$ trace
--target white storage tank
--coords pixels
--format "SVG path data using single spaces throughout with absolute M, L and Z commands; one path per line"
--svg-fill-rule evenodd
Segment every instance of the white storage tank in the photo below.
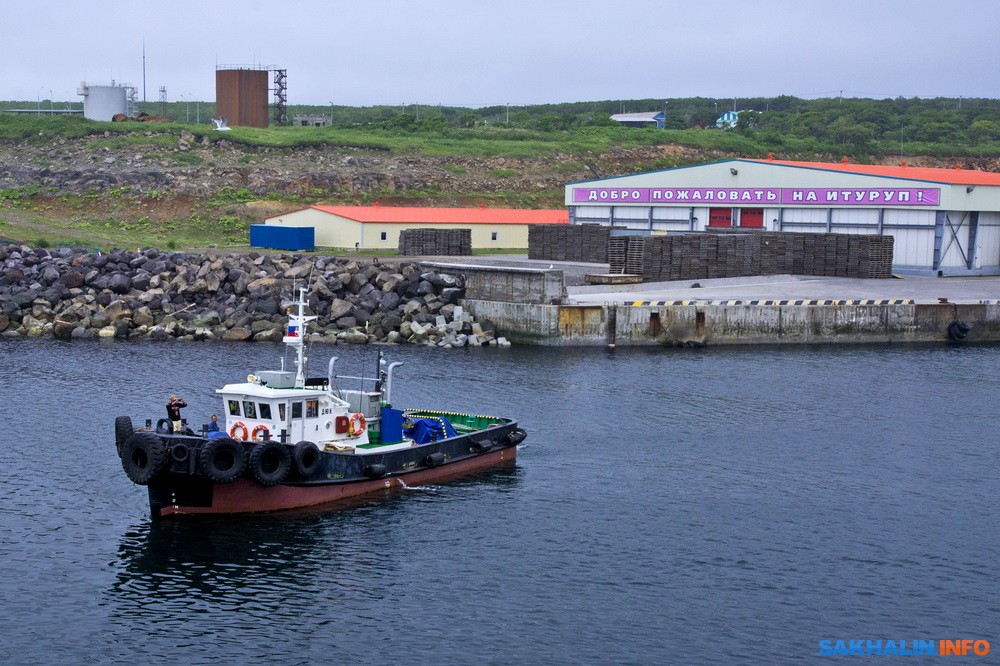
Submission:
M 110 122 L 116 114 L 127 114 L 127 100 L 126 87 L 119 85 L 89 85 L 82 81 L 77 93 L 84 97 L 84 116 L 89 119 Z

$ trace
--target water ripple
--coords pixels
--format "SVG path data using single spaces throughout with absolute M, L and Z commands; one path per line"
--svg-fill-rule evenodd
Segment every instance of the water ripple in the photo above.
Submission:
M 118 414 L 160 416 L 167 394 L 182 393 L 194 423 L 217 411 L 214 386 L 278 362 L 276 347 L 236 344 L 61 343 L 1 339 L 0 467 L 5 473 L 0 489 L 0 647 L 11 663 L 245 663 L 249 661 L 382 663 L 399 659 L 461 663 L 622 663 L 682 661 L 691 663 L 806 660 L 822 638 L 937 638 L 955 635 L 989 638 L 997 612 L 998 537 L 995 386 L 1000 360 L 993 347 L 884 347 L 723 350 L 594 350 L 558 349 L 465 350 L 391 349 L 389 355 L 406 363 L 397 373 L 395 404 L 517 416 L 530 437 L 518 450 L 518 465 L 446 484 L 412 487 L 344 506 L 276 515 L 150 522 L 143 490 L 127 481 L 113 452 L 112 417 Z M 375 368 L 375 349 L 337 348 L 346 375 Z

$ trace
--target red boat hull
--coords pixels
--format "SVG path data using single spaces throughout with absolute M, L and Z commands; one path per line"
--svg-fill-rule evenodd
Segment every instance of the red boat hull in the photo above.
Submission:
M 170 504 L 159 507 L 159 517 L 183 514 L 232 514 L 286 510 L 335 502 L 349 498 L 381 492 L 392 488 L 448 481 L 476 471 L 515 461 L 517 446 L 509 446 L 497 450 L 430 468 L 426 468 L 376 479 L 336 483 L 308 484 L 281 484 L 267 488 L 242 477 L 231 484 L 217 484 L 212 487 L 211 503 L 206 506 L 187 506 L 179 504 Z

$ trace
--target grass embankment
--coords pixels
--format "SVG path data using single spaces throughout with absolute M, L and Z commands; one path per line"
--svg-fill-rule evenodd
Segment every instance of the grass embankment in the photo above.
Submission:
M 156 192 L 141 193 L 125 188 L 115 188 L 103 193 L 91 192 L 81 195 L 56 195 L 38 186 L 0 190 L 0 238 L 18 239 L 40 247 L 57 246 L 84 246 L 102 248 L 157 247 L 167 249 L 185 249 L 224 246 L 247 247 L 249 225 L 260 221 L 270 213 L 267 208 L 261 208 L 249 191 L 223 188 L 211 198 L 195 199 Z
M 836 159 L 845 154 L 862 163 L 904 150 L 908 155 L 989 157 L 1000 154 L 1000 142 L 988 141 L 971 148 L 962 144 L 868 141 L 863 155 L 854 146 L 829 143 L 816 137 L 776 133 L 772 130 L 724 131 L 713 129 L 643 129 L 596 125 L 547 130 L 501 125 L 458 127 L 437 123 L 392 127 L 369 124 L 359 127 L 275 127 L 264 129 L 237 127 L 222 133 L 207 125 L 186 123 L 94 122 L 78 116 L 24 116 L 1 114 L 0 143 L 22 145 L 32 166 L 55 167 L 64 154 L 76 151 L 92 157 L 103 152 L 156 153 L 161 164 L 182 168 L 211 167 L 228 158 L 238 166 L 266 165 L 273 153 L 292 154 L 302 149 L 409 157 L 445 158 L 446 169 L 457 175 L 466 174 L 468 159 L 511 158 L 537 160 L 533 168 L 558 177 L 560 182 L 589 177 L 594 163 L 609 159 L 620 173 L 670 168 L 729 156 L 764 157 L 770 152 L 783 159 Z M 37 185 L 0 190 L 0 237 L 16 238 L 40 245 L 80 245 L 110 247 L 204 248 L 214 246 L 246 246 L 249 225 L 281 209 L 322 202 L 367 203 L 379 200 L 420 205 L 485 205 L 530 208 L 561 206 L 562 188 L 517 185 L 521 171 L 502 164 L 476 176 L 512 186 L 455 193 L 432 190 L 385 191 L 376 188 L 359 192 L 315 190 L 295 197 L 273 192 L 260 197 L 244 189 L 221 188 L 208 197 L 193 200 L 168 192 L 137 192 L 124 187 L 69 196 Z M 694 150 L 641 151 L 643 156 L 629 157 L 629 150 L 660 147 L 681 146 Z M 180 138 L 192 134 L 197 149 L 177 150 Z

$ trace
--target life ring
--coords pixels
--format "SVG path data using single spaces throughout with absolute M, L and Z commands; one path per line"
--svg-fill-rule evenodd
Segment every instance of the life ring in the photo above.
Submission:
M 348 434 L 352 437 L 358 436 L 365 430 L 367 423 L 366 419 L 362 413 L 355 413 L 350 416 L 350 419 L 348 429 Z
M 242 422 L 237 422 L 229 429 L 229 436 L 235 440 L 247 441 L 249 433 L 247 426 Z M 237 437 L 237 431 L 242 433 Z
M 255 442 L 266 441 L 270 439 L 269 431 L 267 427 L 263 425 L 257 425 L 253 430 L 251 434 L 251 440 Z M 258 434 L 262 434 L 261 439 L 258 439 Z

